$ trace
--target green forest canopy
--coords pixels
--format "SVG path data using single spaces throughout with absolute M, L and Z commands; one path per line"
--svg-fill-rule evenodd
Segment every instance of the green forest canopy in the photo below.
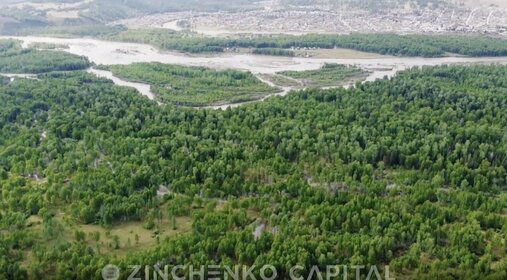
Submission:
M 101 67 L 111 71 L 116 76 L 126 79 L 150 84 L 153 91 L 161 102 L 179 105 L 198 106 L 227 103 L 232 103 L 259 99 L 264 96 L 277 91 L 277 89 L 273 88 L 257 79 L 252 73 L 235 70 L 215 70 L 203 67 L 191 67 L 172 65 L 157 63 L 136 63 L 138 64 L 124 65 L 102 66 Z
M 307 90 L 224 111 L 186 109 L 168 105 L 160 106 L 130 89 L 114 86 L 111 82 L 82 72 L 41 74 L 38 80 L 18 79 L 0 87 L 0 193 L 0 278 L 9 279 L 53 277 L 59 279 L 101 279 L 101 268 L 113 262 L 126 271 L 129 264 L 240 264 L 261 266 L 270 263 L 287 276 L 288 264 L 324 266 L 330 264 L 389 264 L 396 279 L 484 279 L 503 279 L 507 278 L 506 216 L 507 144 L 506 138 L 507 91 L 507 66 L 442 66 L 404 71 L 392 79 L 366 83 L 351 89 Z M 174 221 L 174 216 L 191 218 L 191 231 L 159 240 L 155 247 L 122 255 L 107 252 L 129 248 L 129 243 L 120 243 L 118 236 L 86 234 L 67 226 L 62 218 L 86 225 L 112 226 L 130 221 L 144 223 L 156 240 L 159 222 L 157 216 Z M 252 235 L 257 219 L 268 226 L 258 240 Z M 161 185 L 169 188 L 165 196 L 156 196 Z M 75 232 L 75 238 L 62 239 L 61 235 Z
M 128 29 L 119 25 L 111 25 L 105 26 L 94 24 L 85 24 L 74 26 L 55 26 L 40 28 L 28 28 L 14 33 L 19 35 L 42 34 L 50 36 L 63 36 L 78 37 L 89 36 L 108 40 L 143 43 L 150 44 L 161 49 L 193 53 L 223 52 L 227 49 L 242 48 L 248 48 L 258 54 L 292 56 L 296 54 L 290 49 L 303 48 L 320 48 L 324 49 L 343 48 L 395 56 L 407 56 L 440 57 L 449 55 L 484 56 L 507 56 L 507 41 L 503 39 L 483 36 L 448 35 L 417 35 L 375 34 L 327 35 L 319 34 L 310 34 L 301 36 L 283 35 L 259 35 L 239 36 L 231 38 L 222 38 L 206 37 L 196 33 L 188 32 L 178 32 L 162 28 L 142 29 Z
M 507 41 L 502 39 L 485 37 L 450 35 L 407 35 L 385 34 L 366 34 L 332 35 L 312 34 L 300 36 L 280 35 L 232 38 L 211 38 L 198 36 L 197 34 L 177 32 L 164 29 L 153 29 L 145 30 L 140 29 L 136 30 L 127 30 L 108 37 L 113 40 L 148 43 L 163 49 L 176 50 L 195 53 L 206 52 L 222 52 L 226 48 L 246 48 L 263 49 L 318 48 L 331 49 L 336 47 L 397 56 L 412 56 L 435 57 L 444 56 L 450 53 L 472 56 L 507 56 Z
M 21 42 L 14 40 L 10 40 L 2 39 L 0 42 L 0 73 L 31 73 L 35 74 L 53 71 L 63 71 L 82 70 L 87 68 L 91 65 L 87 58 L 67 53 L 62 51 L 46 50 L 37 50 L 33 48 L 21 48 Z

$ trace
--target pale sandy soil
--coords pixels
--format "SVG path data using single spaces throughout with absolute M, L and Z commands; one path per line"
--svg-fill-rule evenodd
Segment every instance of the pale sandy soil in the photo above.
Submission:
M 455 2 L 460 3 L 464 3 L 467 7 L 471 8 L 483 6 L 489 6 L 493 5 L 497 6 L 501 8 L 507 8 L 507 0 L 460 0 Z
M 93 0 L 83 0 L 83 1 L 71 3 L 62 3 L 52 2 L 42 3 L 38 3 L 27 1 L 23 1 L 19 3 L 13 4 L 7 4 L 8 6 L 20 8 L 21 9 L 26 6 L 32 7 L 32 8 L 40 10 L 58 10 L 71 9 L 78 8 L 82 5 L 87 4 L 93 2 Z
M 56 19 L 74 18 L 75 19 L 80 17 L 79 13 L 80 12 L 76 10 L 66 11 L 56 11 L 55 10 L 47 12 L 48 17 Z
M 364 52 L 348 49 L 344 49 L 339 48 L 335 49 L 328 49 L 306 50 L 299 50 L 295 52 L 299 56 L 304 56 L 309 55 L 309 57 L 316 58 L 328 59 L 339 58 L 349 59 L 350 58 L 361 59 L 384 58 L 390 57 L 384 55 L 373 53 Z
M 57 20 L 70 19 L 76 19 L 80 17 L 79 10 L 85 5 L 92 2 L 94 0 L 84 0 L 79 2 L 71 3 L 58 3 L 54 2 L 40 3 L 36 3 L 28 1 L 23 1 L 18 3 L 12 4 L 4 4 L 5 6 L 13 8 L 23 9 L 28 7 L 42 11 L 46 12 L 49 19 Z M 3 0 L 0 0 L 0 6 L 3 6 L 1 2 Z

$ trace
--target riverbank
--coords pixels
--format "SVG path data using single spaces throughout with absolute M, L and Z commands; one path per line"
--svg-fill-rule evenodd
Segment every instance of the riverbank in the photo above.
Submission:
M 314 58 L 292 57 L 274 57 L 249 54 L 239 54 L 195 55 L 189 56 L 179 53 L 158 51 L 152 46 L 144 44 L 104 41 L 92 39 L 74 39 L 30 36 L 26 37 L 4 37 L 0 38 L 11 38 L 23 41 L 23 45 L 27 46 L 33 43 L 49 43 L 69 46 L 63 51 L 84 56 L 97 65 L 123 65 L 141 62 L 156 62 L 188 66 L 202 66 L 215 69 L 232 69 L 250 71 L 266 83 L 266 79 L 261 78 L 263 74 L 274 74 L 285 71 L 297 71 L 316 70 L 320 68 L 326 63 L 330 63 L 354 66 L 370 73 L 363 81 L 372 81 L 381 78 L 394 76 L 397 72 L 415 67 L 457 64 L 507 64 L 507 57 L 468 57 L 460 56 L 433 58 L 411 57 L 393 57 L 357 58 L 352 57 L 342 58 Z M 90 70 L 97 75 L 113 80 L 116 84 L 135 88 L 150 99 L 155 98 L 148 85 L 130 82 L 116 78 L 110 73 L 95 70 Z M 251 101 L 242 103 L 224 104 L 217 106 L 205 106 L 204 108 L 220 109 L 239 106 L 251 103 Z M 282 91 L 274 95 L 284 95 L 294 88 L 286 86 Z M 269 95 L 256 101 L 261 101 L 272 95 Z

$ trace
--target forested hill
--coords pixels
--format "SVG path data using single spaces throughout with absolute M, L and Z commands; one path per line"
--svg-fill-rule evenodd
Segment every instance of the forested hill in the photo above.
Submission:
M 160 265 L 191 264 L 214 264 L 275 265 L 281 279 L 286 279 L 290 265 L 319 266 L 342 264 L 389 264 L 395 279 L 505 279 L 507 275 L 506 169 L 507 165 L 507 79 L 507 66 L 453 66 L 409 70 L 392 79 L 363 84 L 354 89 L 307 90 L 226 111 L 196 110 L 158 105 L 135 92 L 81 72 L 43 74 L 36 80 L 19 79 L 0 86 L 0 219 L 0 279 L 13 279 L 53 277 L 57 279 L 101 279 L 101 268 L 108 263 L 118 264 L 124 273 L 130 264 Z M 252 234 L 259 222 L 267 225 L 257 238 Z

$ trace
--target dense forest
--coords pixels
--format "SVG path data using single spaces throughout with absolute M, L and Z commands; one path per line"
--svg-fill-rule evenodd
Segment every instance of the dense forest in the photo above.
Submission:
M 290 50 L 274 48 L 257 48 L 252 50 L 252 53 L 255 54 L 263 55 L 280 56 L 294 57 L 296 55 L 294 51 Z
M 443 66 L 405 71 L 393 78 L 358 85 L 352 89 L 306 90 L 229 110 L 197 110 L 158 104 L 143 97 L 131 89 L 114 86 L 111 82 L 79 71 L 41 74 L 38 80 L 18 79 L 0 85 L 0 258 L 0 279 L 102 279 L 101 270 L 109 262 L 121 267 L 122 279 L 127 279 L 130 264 L 163 265 L 214 264 L 275 265 L 279 279 L 288 279 L 290 265 L 313 266 L 367 264 L 390 265 L 391 276 L 397 279 L 507 279 L 507 224 L 505 187 L 507 179 L 507 79 L 507 66 Z
M 34 48 L 21 48 L 21 42 L 14 40 L 0 40 L 0 73 L 41 73 L 55 71 L 64 71 L 81 70 L 90 67 L 90 63 L 87 58 L 59 51 L 49 50 L 38 50 Z
M 2 77 L 0 73 L 0 84 L 3 85 L 4 85 L 10 82 L 10 78 L 3 76 Z
M 88 36 L 107 40 L 131 42 L 150 44 L 163 50 L 174 50 L 191 53 L 206 53 L 221 52 L 236 48 L 248 48 L 257 54 L 287 56 L 295 56 L 295 49 L 321 48 L 325 49 L 342 48 L 388 55 L 403 56 L 442 57 L 450 54 L 472 56 L 507 56 L 507 41 L 499 38 L 457 35 L 407 35 L 385 34 L 366 34 L 332 35 L 312 34 L 300 36 L 282 35 L 257 35 L 239 36 L 228 38 L 207 37 L 191 32 L 179 32 L 161 28 L 143 29 L 128 29 L 119 25 L 111 25 L 85 24 L 74 26 L 55 26 L 39 28 L 26 28 L 14 33 L 19 35 L 42 34 L 50 36 L 62 36 L 79 37 Z
M 377 34 L 326 35 L 314 34 L 300 36 L 280 35 L 232 38 L 211 38 L 171 31 L 160 29 L 140 30 L 128 30 L 108 37 L 113 40 L 148 43 L 163 49 L 168 49 L 194 53 L 205 52 L 222 52 L 226 48 L 253 48 L 257 50 L 266 49 L 270 52 L 274 49 L 309 48 L 322 48 L 326 49 L 339 48 L 344 48 L 397 56 L 412 56 L 435 57 L 444 56 L 449 53 L 473 56 L 507 56 L 507 40 L 485 37 L 446 35 L 411 35 Z
M 101 68 L 109 70 L 116 76 L 125 79 L 150 84 L 152 92 L 156 94 L 159 101 L 178 105 L 197 106 L 214 105 L 228 103 L 234 103 L 259 99 L 269 94 L 276 92 L 278 90 L 273 88 L 257 79 L 252 73 L 235 70 L 222 70 L 220 71 L 202 67 L 191 67 L 171 65 L 156 63 L 136 63 L 138 64 L 124 65 L 101 66 Z

